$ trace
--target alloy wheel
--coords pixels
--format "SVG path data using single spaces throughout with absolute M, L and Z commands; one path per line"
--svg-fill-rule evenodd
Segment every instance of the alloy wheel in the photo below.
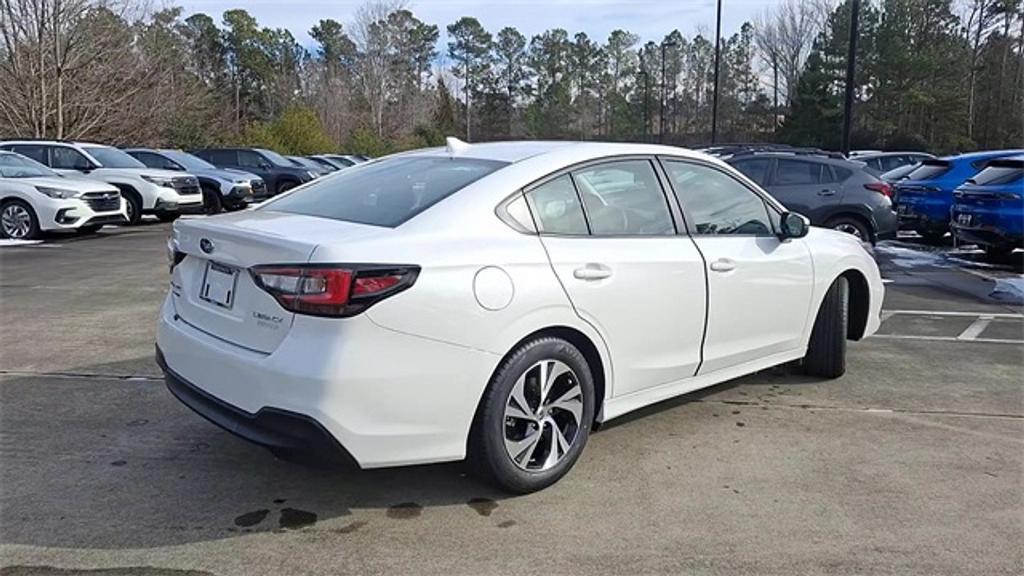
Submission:
M 554 467 L 568 454 L 578 438 L 584 409 L 582 389 L 576 375 L 569 366 L 558 360 L 549 359 L 538 362 L 525 371 L 517 380 L 506 401 L 504 416 L 504 442 L 508 456 L 519 468 L 532 472 L 546 471 Z
M 28 236 L 32 226 L 30 214 L 24 207 L 18 204 L 10 204 L 5 207 L 0 215 L 0 223 L 6 236 L 12 239 L 22 239 Z
M 851 223 L 840 223 L 834 226 L 834 229 L 838 231 L 847 233 L 852 235 L 861 240 L 864 240 L 863 234 L 859 227 Z

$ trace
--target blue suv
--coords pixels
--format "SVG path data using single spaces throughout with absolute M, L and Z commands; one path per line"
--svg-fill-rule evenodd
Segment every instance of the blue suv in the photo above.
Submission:
M 993 260 L 1003 260 L 1016 248 L 1024 248 L 1024 155 L 990 161 L 985 169 L 956 189 L 950 224 L 955 238 L 961 242 L 976 244 L 985 249 L 987 256 Z
M 930 241 L 938 241 L 949 231 L 950 213 L 953 203 L 953 194 L 955 189 L 987 166 L 991 160 L 1024 154 L 1024 150 L 1005 150 L 972 153 L 935 159 L 925 160 L 904 179 L 894 183 L 895 208 L 900 220 L 900 228 L 914 230 Z

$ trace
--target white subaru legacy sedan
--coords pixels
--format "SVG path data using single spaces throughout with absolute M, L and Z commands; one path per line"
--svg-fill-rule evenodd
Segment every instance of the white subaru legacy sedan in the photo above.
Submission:
M 800 360 L 806 373 L 832 379 L 845 372 L 846 341 L 864 338 L 877 329 L 884 290 L 875 261 L 852 235 L 809 226 L 732 167 L 705 155 L 673 147 L 632 144 L 545 142 L 467 144 L 451 139 L 447 147 L 395 155 L 347 169 L 305 185 L 249 211 L 176 223 L 168 245 L 172 276 L 159 323 L 157 355 L 171 393 L 206 419 L 285 458 L 350 463 L 367 468 L 469 459 L 474 469 L 510 492 L 530 492 L 554 483 L 574 465 L 594 426 L 641 407 L 783 363 Z

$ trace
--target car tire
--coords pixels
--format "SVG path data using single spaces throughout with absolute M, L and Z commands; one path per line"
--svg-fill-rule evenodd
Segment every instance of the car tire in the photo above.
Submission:
M 32 207 L 26 202 L 16 199 L 11 199 L 0 204 L 0 238 L 19 240 L 30 240 L 37 239 L 41 233 L 37 216 Z
M 919 233 L 926 243 L 936 245 L 942 244 L 946 234 L 944 231 L 932 230 L 921 230 Z
M 157 215 L 160 221 L 166 223 L 173 222 L 180 217 L 180 213 L 161 213 Z
M 855 236 L 863 242 L 873 242 L 873 235 L 867 225 L 862 221 L 856 218 L 843 216 L 829 220 L 826 225 L 829 228 L 839 231 L 848 233 Z
M 995 263 L 1004 263 L 1008 262 L 1014 249 L 1012 247 L 998 246 L 984 246 L 986 262 Z
M 205 214 L 210 215 L 218 214 L 224 210 L 224 204 L 219 191 L 205 186 L 202 190 L 204 207 Z
M 830 287 L 819 309 L 812 331 L 806 354 L 803 360 L 803 370 L 808 375 L 832 379 L 840 377 L 845 373 L 847 340 L 849 286 L 846 278 L 840 277 Z
M 122 194 L 126 201 L 127 220 L 129 225 L 136 225 L 140 223 L 142 216 L 142 204 L 141 199 L 135 192 L 126 192 L 122 189 Z
M 543 489 L 563 477 L 573 466 L 586 444 L 594 418 L 595 392 L 593 377 L 585 357 L 574 345 L 560 338 L 540 337 L 528 341 L 517 348 L 505 358 L 493 376 L 482 398 L 469 438 L 468 459 L 475 473 L 509 492 L 523 494 Z M 552 376 L 544 398 L 541 382 L 546 376 Z
M 282 181 L 277 185 L 276 190 L 276 194 L 281 194 L 297 186 L 297 183 L 293 181 Z

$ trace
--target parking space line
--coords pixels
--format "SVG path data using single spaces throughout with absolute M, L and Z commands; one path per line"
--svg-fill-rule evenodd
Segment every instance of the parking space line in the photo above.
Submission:
M 882 314 L 884 319 L 896 314 L 905 315 L 941 316 L 960 317 L 988 317 L 994 319 L 999 318 L 1020 319 L 1024 319 L 1024 314 L 1010 313 L 972 312 L 944 311 L 911 310 L 883 310 Z
M 979 335 L 990 325 L 994 318 L 990 315 L 986 315 L 984 316 L 980 316 L 957 337 L 958 340 L 976 340 Z
M 942 336 L 931 336 L 884 334 L 874 334 L 870 338 L 905 340 L 922 340 L 926 341 L 959 342 L 986 343 L 1020 345 L 1024 344 L 1024 340 L 985 338 L 960 339 L 960 337 Z

